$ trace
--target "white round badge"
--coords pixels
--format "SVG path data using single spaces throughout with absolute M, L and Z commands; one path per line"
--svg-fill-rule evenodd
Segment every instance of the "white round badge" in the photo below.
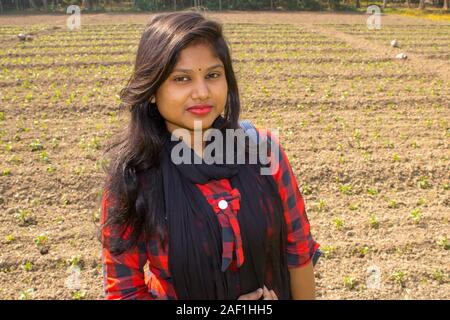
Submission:
M 228 206 L 228 202 L 225 200 L 220 200 L 218 204 L 219 208 L 223 210 L 227 208 Z

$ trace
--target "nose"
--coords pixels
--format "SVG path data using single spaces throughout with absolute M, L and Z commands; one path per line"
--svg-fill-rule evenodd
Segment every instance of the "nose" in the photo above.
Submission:
M 193 87 L 192 98 L 194 100 L 205 100 L 209 98 L 209 89 L 208 85 L 205 80 L 198 80 L 195 84 L 194 89 Z

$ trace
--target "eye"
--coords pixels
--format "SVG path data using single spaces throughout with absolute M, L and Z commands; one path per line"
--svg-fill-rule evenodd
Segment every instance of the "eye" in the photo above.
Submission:
M 178 82 L 185 82 L 184 79 L 190 80 L 189 79 L 187 76 L 180 76 L 173 79 L 175 80 L 173 81 Z
M 220 73 L 212 73 L 207 76 L 210 77 L 211 75 L 212 78 L 216 78 L 220 77 Z
M 174 78 L 175 83 L 176 82 L 185 82 L 190 80 L 191 79 L 187 76 L 178 76 Z M 215 72 L 207 75 L 207 78 L 217 78 L 221 76 L 221 74 L 217 72 Z

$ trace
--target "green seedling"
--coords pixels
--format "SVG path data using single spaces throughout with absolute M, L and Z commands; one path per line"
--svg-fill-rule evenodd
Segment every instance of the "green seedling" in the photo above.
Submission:
M 72 256 L 72 257 L 66 261 L 69 266 L 75 266 L 80 268 L 81 269 L 82 269 L 84 265 L 84 261 L 81 255 Z
M 428 189 L 430 186 L 430 184 L 428 180 L 428 177 L 424 176 L 423 176 L 418 180 L 417 184 L 419 188 L 424 189 Z
M 344 227 L 344 223 L 342 219 L 337 217 L 333 219 L 333 222 L 336 228 L 341 231 Z
M 28 300 L 32 299 L 34 293 L 34 289 L 31 288 L 20 292 L 19 295 L 19 300 Z
M 441 270 L 439 269 L 435 269 L 432 274 L 432 278 L 440 284 L 446 283 L 447 282 L 446 278 L 447 278 L 446 274 Z
M 304 195 L 308 195 L 312 194 L 313 190 L 312 186 L 305 184 L 304 186 L 303 184 L 302 190 L 302 194 Z
M 352 290 L 356 287 L 357 283 L 355 279 L 353 277 L 349 276 L 345 276 L 343 280 L 344 285 L 347 289 Z
M 374 229 L 378 229 L 379 227 L 379 221 L 377 217 L 373 214 L 372 213 L 369 217 L 369 223 L 370 227 Z
M 396 162 L 400 161 L 400 157 L 396 152 L 393 156 L 392 160 L 394 161 L 392 162 Z
M 28 225 L 33 223 L 34 221 L 34 219 L 32 217 L 31 210 L 21 209 L 19 209 L 19 211 L 17 215 L 16 216 L 18 220 L 20 225 Z
M 446 237 L 448 236 L 445 236 L 443 237 L 437 241 L 437 244 L 442 248 L 445 250 L 449 250 L 450 248 L 450 242 L 448 238 Z
M 363 257 L 369 252 L 369 247 L 365 246 L 361 248 L 358 251 L 360 256 Z
M 397 270 L 392 273 L 391 278 L 393 281 L 403 287 L 405 285 L 406 275 L 408 275 L 404 272 L 399 270 Z
M 72 293 L 72 299 L 75 300 L 84 300 L 86 297 L 86 293 L 85 291 L 77 290 Z
M 352 186 L 348 184 L 341 184 L 343 185 L 339 186 L 339 191 L 344 194 L 346 195 L 350 195 L 352 192 Z
M 392 200 L 389 200 L 388 204 L 388 208 L 394 209 L 399 207 L 397 206 L 399 206 L 397 201 L 394 199 L 390 199 Z
M 425 205 L 427 202 L 424 198 L 420 198 L 417 202 L 416 204 L 419 206 Z
M 323 253 L 325 258 L 328 259 L 333 258 L 335 255 L 337 248 L 336 246 L 330 246 L 324 245 L 326 246 L 322 246 L 321 249 Z
M 317 210 L 320 212 L 324 210 L 326 206 L 325 201 L 322 199 L 320 199 L 318 204 L 317 206 Z
M 32 270 L 33 266 L 31 262 L 29 261 L 27 261 L 23 266 L 24 271 L 28 272 Z
M 414 223 L 414 224 L 418 224 L 420 222 L 421 218 L 421 213 L 419 208 L 414 209 L 410 214 L 410 218 L 411 217 Z
M 43 150 L 44 148 L 42 144 L 39 139 L 35 139 L 30 145 L 31 149 L 33 152 L 36 151 Z
M 41 235 L 37 236 L 34 240 L 34 244 L 35 242 L 36 247 L 42 247 L 48 242 L 48 238 L 44 235 Z

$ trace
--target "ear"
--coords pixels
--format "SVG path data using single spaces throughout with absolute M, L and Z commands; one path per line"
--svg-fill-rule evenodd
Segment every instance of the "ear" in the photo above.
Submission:
M 150 101 L 151 103 L 155 103 L 156 101 L 155 95 L 154 97 L 153 95 Z

